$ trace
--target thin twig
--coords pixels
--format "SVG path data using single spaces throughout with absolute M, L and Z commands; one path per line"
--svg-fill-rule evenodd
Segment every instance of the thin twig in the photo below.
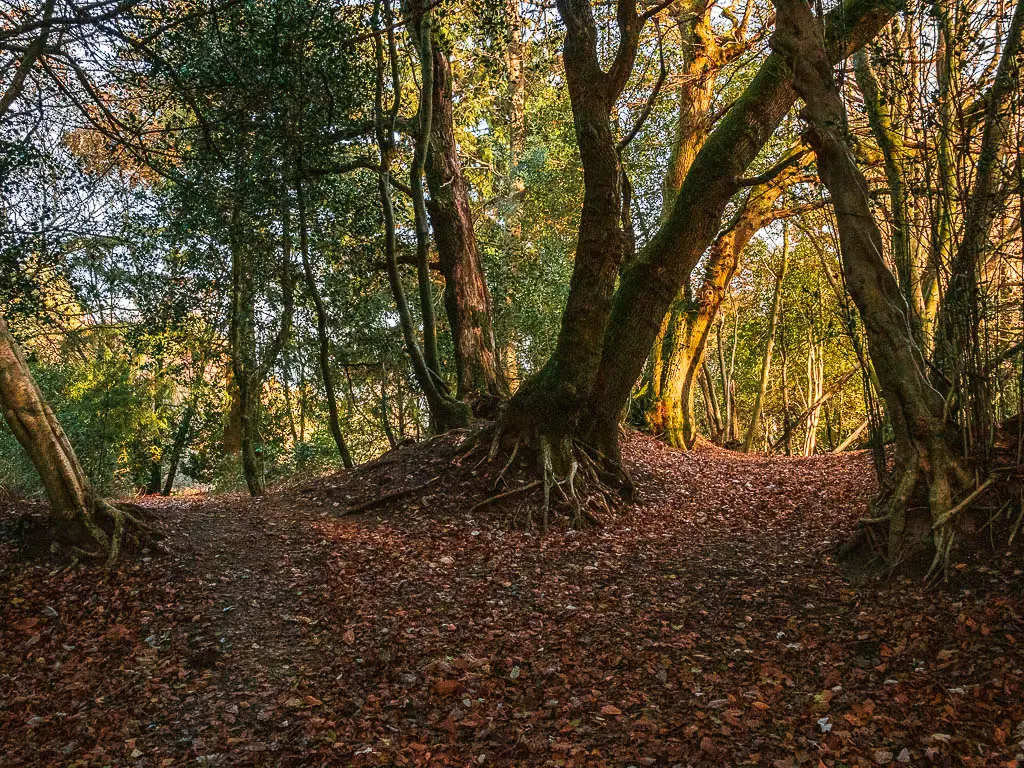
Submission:
M 469 513 L 471 514 L 480 508 L 502 499 L 527 491 L 540 485 L 542 481 L 537 480 L 490 497 L 479 502 L 469 509 Z
M 375 499 L 348 508 L 337 513 L 338 516 L 345 516 L 359 513 L 380 506 L 389 502 L 412 494 L 418 491 L 426 489 L 440 480 L 441 476 L 439 475 L 419 485 L 386 494 Z

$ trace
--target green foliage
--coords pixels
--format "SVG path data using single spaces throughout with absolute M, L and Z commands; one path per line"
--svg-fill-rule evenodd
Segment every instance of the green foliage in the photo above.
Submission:
M 132 354 L 114 334 L 100 332 L 91 344 L 67 345 L 61 359 L 37 360 L 32 364 L 33 374 L 76 451 L 86 473 L 100 492 L 109 495 L 132 493 L 145 488 L 148 481 L 151 463 L 161 459 L 161 445 L 168 426 L 168 410 L 164 405 L 167 393 L 165 385 L 152 378 L 148 361 L 144 357 Z M 0 437 L 0 488 L 23 493 L 37 493 L 40 489 L 36 475 L 5 424 Z

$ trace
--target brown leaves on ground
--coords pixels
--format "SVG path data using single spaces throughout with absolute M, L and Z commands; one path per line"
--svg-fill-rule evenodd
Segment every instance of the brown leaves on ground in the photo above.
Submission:
M 863 454 L 797 459 L 759 459 L 711 449 L 681 455 L 646 437 L 630 436 L 625 453 L 640 490 L 636 509 L 600 530 L 538 533 L 514 530 L 485 510 L 469 515 L 474 499 L 444 481 L 363 514 L 338 518 L 334 513 L 436 476 L 454 449 L 451 440 L 407 448 L 364 470 L 306 483 L 256 501 L 238 496 L 151 502 L 171 533 L 172 557 L 123 566 L 116 572 L 20 560 L 10 544 L 0 550 L 0 762 L 5 766 L 404 766 L 689 766 L 1014 765 L 1024 737 L 1021 571 L 1008 564 L 997 572 L 974 569 L 970 589 L 928 592 L 908 581 L 852 587 L 832 559 L 835 546 L 849 535 L 872 489 L 870 464 Z

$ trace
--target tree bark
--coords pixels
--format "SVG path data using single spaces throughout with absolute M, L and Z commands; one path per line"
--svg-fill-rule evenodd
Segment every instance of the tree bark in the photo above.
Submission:
M 421 69 L 430 71 L 429 96 L 421 105 L 421 114 L 429 113 L 429 146 L 424 145 L 425 175 L 431 198 L 426 204 L 437 250 L 440 271 L 445 283 L 444 301 L 446 314 L 452 335 L 456 370 L 456 397 L 476 407 L 508 396 L 508 389 L 498 360 L 492 322 L 492 302 L 483 269 L 475 233 L 468 186 L 463 173 L 454 130 L 452 73 L 448 55 L 427 23 L 419 36 L 421 57 L 430 56 L 430 67 L 421 61 Z M 425 18 L 434 14 L 423 14 L 423 0 L 413 0 L 407 7 Z
M 117 559 L 125 541 L 141 548 L 156 537 L 146 525 L 131 515 L 98 497 L 85 474 L 67 437 L 35 382 L 22 351 L 10 334 L 4 318 L 0 314 L 0 402 L 5 420 L 37 471 L 50 504 L 50 528 L 55 539 L 71 545 L 88 554 L 106 556 L 109 563 Z
M 402 283 L 398 265 L 395 212 L 391 195 L 390 169 L 395 149 L 394 138 L 401 97 L 400 72 L 390 0 L 376 0 L 374 11 L 374 43 L 376 70 L 375 97 L 375 134 L 380 157 L 378 184 L 384 227 L 384 244 L 386 273 L 399 317 L 399 323 L 416 380 L 428 403 L 432 428 L 436 433 L 467 425 L 471 416 L 470 408 L 464 403 L 449 396 L 443 381 L 430 369 L 416 336 L 416 329 Z M 389 68 L 391 77 L 392 103 L 385 111 L 385 76 Z
M 884 521 L 888 523 L 888 559 L 891 566 L 915 563 L 931 553 L 931 569 L 944 566 L 952 540 L 952 530 L 945 516 L 965 479 L 958 460 L 947 443 L 942 398 L 927 380 L 924 361 L 912 335 L 908 308 L 900 287 L 884 262 L 882 236 L 871 211 L 867 184 L 847 143 L 846 112 L 827 57 L 819 22 L 802 0 L 775 0 L 777 23 L 771 44 L 776 53 L 785 57 L 794 85 L 807 104 L 800 114 L 807 125 L 805 137 L 815 151 L 820 177 L 829 191 L 839 229 L 841 255 L 848 289 L 864 323 L 870 354 L 895 435 L 895 469 L 882 503 Z M 927 492 L 929 506 L 922 511 L 908 503 L 920 484 Z

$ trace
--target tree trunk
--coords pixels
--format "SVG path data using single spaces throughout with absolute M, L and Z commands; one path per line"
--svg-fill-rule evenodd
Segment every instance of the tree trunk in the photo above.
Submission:
M 387 381 L 382 381 L 381 387 L 379 408 L 381 424 L 390 448 L 393 449 L 398 446 L 398 440 L 392 428 L 388 414 Z
M 509 174 L 508 185 L 510 192 L 518 190 L 522 183 L 522 177 L 518 169 L 525 153 L 526 137 L 526 81 L 525 44 L 523 38 L 523 21 L 519 0 L 505 0 L 505 13 L 509 36 L 506 49 L 506 69 L 508 77 L 508 87 L 507 98 L 509 142 Z
M 815 152 L 822 181 L 829 190 L 838 225 L 842 260 L 849 291 L 864 324 L 871 358 L 895 435 L 895 469 L 882 503 L 884 521 L 888 523 L 888 558 L 891 566 L 919 563 L 924 556 L 932 555 L 932 569 L 945 565 L 954 534 L 946 513 L 952 509 L 954 496 L 966 478 L 946 439 L 942 397 L 928 384 L 924 361 L 914 341 L 904 295 L 884 262 L 882 237 L 870 207 L 868 187 L 847 143 L 845 107 L 835 83 L 818 22 L 802 0 L 776 0 L 777 24 L 771 47 L 787 60 L 793 82 L 807 106 L 800 112 L 808 127 L 805 136 Z M 908 504 L 919 485 L 926 489 L 929 505 L 923 510 Z
M 708 420 L 709 436 L 711 440 L 717 442 L 724 431 L 724 425 L 716 392 L 707 362 L 701 364 L 699 378 L 703 396 L 708 409 Z
M 300 250 L 302 265 L 307 287 L 314 305 L 318 344 L 318 360 L 328 407 L 328 425 L 343 464 L 347 468 L 352 468 L 354 464 L 340 426 L 339 411 L 330 362 L 330 345 L 327 310 L 320 295 L 309 254 L 308 229 L 304 191 L 301 181 L 297 188 L 297 199 L 300 233 Z
M 917 268 L 914 243 L 911 230 L 911 214 L 909 193 L 907 187 L 908 176 L 906 167 L 909 159 L 905 149 L 901 119 L 906 111 L 905 94 L 890 92 L 882 94 L 869 52 L 863 49 L 854 55 L 854 68 L 857 82 L 863 96 L 869 126 L 883 156 L 890 205 L 891 227 L 890 245 L 898 282 L 908 305 L 915 339 L 920 346 L 923 342 L 922 319 L 924 300 L 922 289 L 922 276 Z
M 803 454 L 810 457 L 815 452 L 817 440 L 817 432 L 823 400 L 824 361 L 822 347 L 814 341 L 812 331 L 808 330 L 807 391 L 806 399 L 809 404 L 807 414 Z
M 161 494 L 165 496 L 170 496 L 173 488 L 180 461 L 188 444 L 191 430 L 191 426 L 198 404 L 198 396 L 195 396 L 188 405 L 176 432 L 170 453 L 168 470 Z
M 445 283 L 444 304 L 452 336 L 457 378 L 456 397 L 476 407 L 508 396 L 508 389 L 497 355 L 492 323 L 492 303 L 477 245 L 467 183 L 461 166 L 454 130 L 452 73 L 448 55 L 427 24 L 421 37 L 421 57 L 430 55 L 433 66 L 420 68 L 431 73 L 430 98 L 421 105 L 421 114 L 429 103 L 429 152 L 425 146 L 425 173 L 430 196 L 427 207 L 437 249 L 440 270 Z M 426 18 L 434 14 L 424 14 L 421 0 L 409 2 L 409 8 Z
M 228 456 L 238 456 L 241 451 L 241 413 L 242 409 L 240 394 L 233 372 L 234 366 L 230 364 L 225 372 L 225 387 L 228 397 L 228 407 L 225 419 L 221 444 L 224 454 Z
M 693 412 L 694 384 L 711 324 L 737 266 L 740 252 L 747 241 L 729 234 L 722 234 L 709 256 L 703 284 L 694 296 L 688 279 L 661 326 L 652 350 L 651 397 L 646 406 L 646 418 L 649 429 L 674 447 L 684 449 L 691 446 L 696 436 Z M 704 0 L 691 0 L 673 6 L 672 13 L 682 41 L 682 60 L 678 77 L 675 135 L 662 186 L 661 221 L 668 218 L 690 168 L 710 129 L 711 109 L 717 73 L 730 56 L 719 45 L 711 25 L 711 4 Z
M 257 447 L 258 414 L 261 384 L 255 377 L 256 359 L 255 316 L 255 300 L 251 268 L 237 236 L 237 228 L 241 214 L 237 206 L 233 213 L 231 255 L 232 296 L 229 323 L 229 343 L 232 368 L 232 379 L 238 395 L 232 399 L 233 412 L 229 419 L 237 417 L 238 431 L 238 451 L 241 457 L 244 476 L 249 492 L 253 495 L 260 495 L 264 489 L 263 478 L 256 455 Z
M 567 29 L 563 55 L 576 135 L 584 171 L 584 196 L 569 292 L 554 353 L 539 373 L 521 387 L 507 407 L 504 428 L 539 438 L 553 446 L 565 446 L 576 437 L 618 464 L 618 420 L 625 398 L 613 414 L 602 414 L 592 408 L 591 398 L 601 357 L 601 347 L 610 311 L 615 280 L 628 249 L 628 239 L 622 228 L 622 195 L 619 156 L 611 124 L 611 111 L 633 67 L 641 23 L 632 0 L 619 0 L 617 22 L 621 39 L 609 70 L 602 69 L 597 46 L 596 25 L 589 0 L 559 0 L 558 9 Z M 562 464 L 556 471 L 566 469 L 571 458 L 562 450 Z
M 791 425 L 788 377 L 788 351 L 785 334 L 786 327 L 784 323 L 781 332 L 781 342 L 780 346 L 781 358 L 781 385 L 783 405 L 783 438 L 782 443 L 785 449 L 785 454 L 788 456 L 792 455 L 791 436 Z
M 774 347 L 776 327 L 781 313 L 782 303 L 782 288 L 787 271 L 790 245 L 788 225 L 783 230 L 783 238 L 781 264 L 776 279 L 771 310 L 769 316 L 766 345 L 759 384 L 749 424 L 742 448 L 743 452 L 749 453 L 757 433 L 764 399 L 767 391 Z
M 416 328 L 405 294 L 398 265 L 395 211 L 391 194 L 390 170 L 395 149 L 394 139 L 401 92 L 400 71 L 390 0 L 376 1 L 374 11 L 374 29 L 378 30 L 382 15 L 386 29 L 386 42 L 382 31 L 374 31 L 374 44 L 376 71 L 375 96 L 375 134 L 380 158 L 378 184 L 384 227 L 384 244 L 386 273 L 399 317 L 399 323 L 415 378 L 428 403 L 432 428 L 436 433 L 467 425 L 472 414 L 467 404 L 449 396 L 445 384 L 431 369 L 417 338 Z M 390 71 L 393 101 L 385 111 L 385 76 Z
M 71 545 L 91 556 L 106 556 L 110 562 L 116 560 L 125 542 L 139 549 L 156 538 L 147 526 L 128 513 L 113 506 L 97 496 L 84 472 L 68 439 L 37 385 L 21 350 L 10 334 L 4 318 L 0 314 L 0 402 L 5 420 L 39 475 L 51 507 L 50 528 L 55 539 Z
M 420 64 L 420 76 L 419 101 L 416 120 L 417 124 L 412 160 L 409 172 L 416 238 L 416 254 L 415 259 L 423 332 L 423 354 L 427 366 L 437 381 L 442 381 L 442 376 L 437 341 L 437 333 L 429 264 L 430 242 L 430 230 L 423 184 L 423 176 L 429 150 L 433 119 L 433 81 L 434 75 L 432 13 L 421 12 L 408 19 L 406 25 L 410 35 L 417 45 Z
M 257 347 L 255 331 L 255 308 L 256 296 L 252 263 L 244 248 L 241 201 L 236 199 L 231 215 L 230 234 L 231 275 L 232 285 L 229 319 L 229 344 L 233 376 L 238 392 L 238 404 L 240 420 L 240 449 L 245 480 L 251 495 L 261 495 L 265 490 L 265 477 L 261 453 L 260 418 L 262 388 L 268 374 L 290 335 L 294 305 L 294 280 L 291 257 L 291 209 L 287 194 L 283 194 L 281 210 L 282 235 L 281 240 L 281 264 L 279 278 L 282 293 L 280 326 L 261 359 L 257 361 Z
M 655 434 L 661 434 L 669 444 L 679 448 L 691 448 L 696 435 L 693 413 L 693 400 L 697 376 L 704 357 L 707 341 L 719 310 L 728 292 L 728 287 L 740 264 L 743 252 L 755 234 L 777 216 L 774 206 L 786 189 L 803 170 L 795 164 L 770 182 L 754 188 L 730 223 L 718 237 L 708 253 L 702 283 L 696 294 L 683 293 L 666 319 L 669 330 L 655 346 L 652 376 L 658 375 L 657 384 L 648 413 L 648 423 Z

